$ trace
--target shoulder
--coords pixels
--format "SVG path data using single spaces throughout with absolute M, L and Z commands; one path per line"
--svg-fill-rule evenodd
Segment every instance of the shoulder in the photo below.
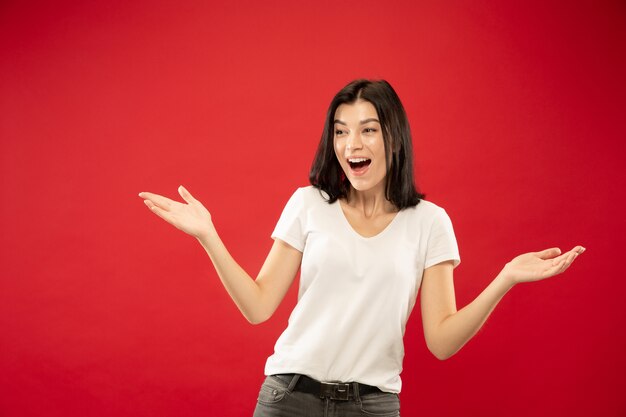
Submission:
M 328 206 L 327 200 L 320 190 L 312 186 L 304 186 L 296 189 L 292 194 L 288 200 L 282 213 L 288 213 L 293 216 L 302 216 L 309 212 L 313 209 L 320 208 L 324 206 Z
M 303 203 L 308 206 L 313 204 L 328 203 L 328 195 L 323 191 L 311 185 L 297 188 L 292 197 L 298 199 Z
M 445 209 L 430 201 L 422 199 L 416 206 L 411 207 L 404 209 L 410 217 L 425 219 L 432 219 L 436 217 L 443 215 L 441 214 L 447 215 Z
M 451 222 L 446 210 L 442 207 L 430 201 L 424 200 L 422 199 L 416 206 L 410 207 L 403 210 L 406 221 L 406 227 L 410 229 L 414 232 L 431 230 L 435 224 L 446 224 Z

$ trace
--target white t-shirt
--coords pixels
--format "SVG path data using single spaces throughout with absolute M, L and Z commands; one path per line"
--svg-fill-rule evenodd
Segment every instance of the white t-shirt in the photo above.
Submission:
M 423 199 L 417 206 L 401 210 L 387 227 L 376 236 L 367 238 L 360 235 L 349 224 L 338 202 L 329 205 L 318 189 L 310 186 L 297 189 L 287 203 L 272 235 L 303 253 L 298 301 L 289 319 L 288 326 L 276 342 L 274 354 L 267 359 L 265 374 L 295 373 L 304 374 L 321 381 L 357 382 L 375 386 L 384 391 L 398 393 L 401 389 L 400 375 L 404 353 L 403 337 L 407 320 L 415 304 L 424 269 L 446 260 L 453 260 L 455 267 L 461 262 L 452 224 L 445 210 Z

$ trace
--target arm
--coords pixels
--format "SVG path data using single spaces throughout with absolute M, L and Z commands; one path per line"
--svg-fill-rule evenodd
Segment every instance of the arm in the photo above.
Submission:
M 246 319 L 253 324 L 260 323 L 270 318 L 284 297 L 300 266 L 302 253 L 280 240 L 275 241 L 255 281 L 236 263 L 221 240 L 213 224 L 208 210 L 185 189 L 181 186 L 178 191 L 187 204 L 180 203 L 152 193 L 140 193 L 139 195 L 153 212 L 172 225 L 196 238 L 208 254 L 225 288 Z
M 586 249 L 579 246 L 561 255 L 558 248 L 549 249 L 541 252 L 525 254 L 517 257 L 507 264 L 504 268 L 479 296 L 461 310 L 457 311 L 454 291 L 452 262 L 443 262 L 426 269 L 423 277 L 421 291 L 421 304 L 424 332 L 428 349 L 439 359 L 444 360 L 455 354 L 477 333 L 503 296 L 515 285 L 522 282 L 536 281 L 562 273 L 569 267 L 576 257 Z

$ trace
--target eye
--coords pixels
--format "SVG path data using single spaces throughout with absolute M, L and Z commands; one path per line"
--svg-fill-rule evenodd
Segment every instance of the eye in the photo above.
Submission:
M 375 128 L 365 128 L 364 131 L 366 133 L 374 133 L 378 130 Z
M 345 134 L 345 131 L 340 129 L 336 129 L 335 131 L 335 135 L 337 135 L 338 136 L 343 134 L 344 132 Z

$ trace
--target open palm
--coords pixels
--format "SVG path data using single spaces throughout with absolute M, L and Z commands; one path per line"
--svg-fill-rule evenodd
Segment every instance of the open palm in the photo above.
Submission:
M 177 228 L 197 238 L 203 236 L 210 230 L 211 224 L 211 216 L 208 210 L 197 200 L 181 185 L 178 189 L 180 196 L 185 200 L 186 204 L 168 198 L 163 196 L 147 192 L 143 192 L 139 193 L 139 197 L 143 198 L 146 205 L 156 214 L 163 219 Z
M 553 248 L 538 252 L 533 252 L 520 255 L 515 258 L 505 265 L 503 272 L 516 283 L 523 282 L 537 281 L 557 275 L 565 271 L 572 264 L 576 257 L 584 252 L 585 248 L 581 246 L 576 246 L 571 250 L 561 254 L 560 248 Z

